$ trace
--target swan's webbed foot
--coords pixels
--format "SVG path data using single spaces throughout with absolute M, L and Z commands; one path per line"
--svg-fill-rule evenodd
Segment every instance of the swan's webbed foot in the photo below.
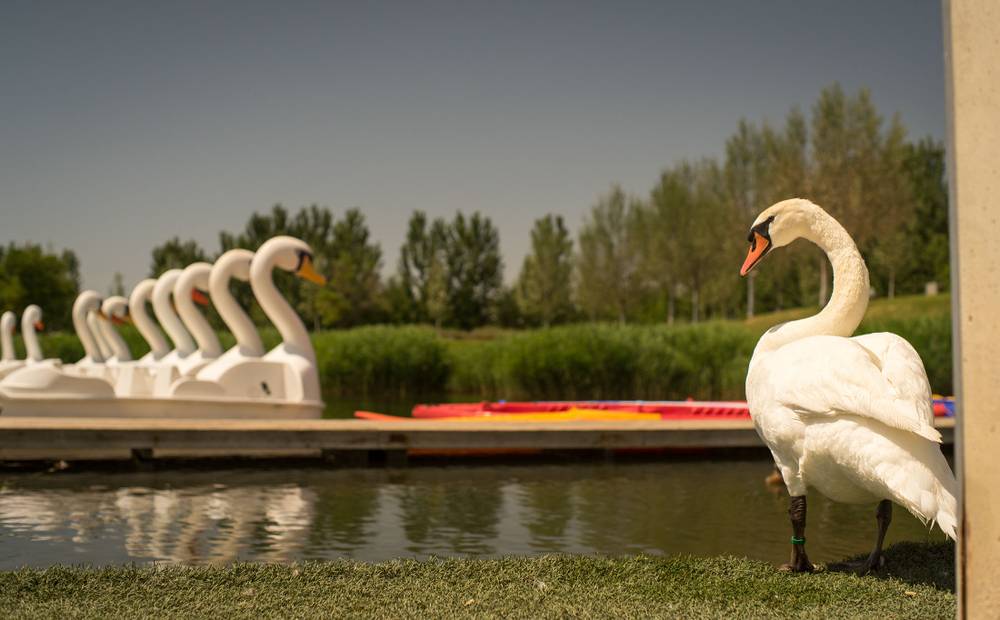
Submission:
M 884 539 L 892 518 L 892 503 L 888 500 L 882 500 L 879 504 L 876 512 L 877 530 L 876 543 L 874 549 L 865 560 L 857 562 L 847 562 L 831 565 L 830 570 L 837 572 L 850 572 L 863 576 L 882 571 L 885 567 L 887 562 L 882 550 Z
M 830 565 L 828 569 L 832 572 L 853 573 L 860 576 L 864 576 L 881 572 L 885 569 L 887 562 L 885 556 L 880 553 L 876 556 L 873 554 L 863 561 L 853 562 L 844 562 Z
M 781 572 L 794 573 L 811 573 L 816 571 L 816 567 L 809 560 L 804 550 L 796 556 L 793 552 L 792 562 L 781 565 L 778 570 Z

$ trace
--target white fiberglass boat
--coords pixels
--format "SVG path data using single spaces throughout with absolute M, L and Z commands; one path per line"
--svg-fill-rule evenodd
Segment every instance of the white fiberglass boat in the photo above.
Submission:
M 251 260 L 249 277 L 253 291 L 263 310 L 282 335 L 284 342 L 260 358 L 249 357 L 234 360 L 223 368 L 215 382 L 199 380 L 179 383 L 172 395 L 164 397 L 125 396 L 117 397 L 107 381 L 103 390 L 95 380 L 89 393 L 83 386 L 66 383 L 64 373 L 60 381 L 53 379 L 48 386 L 19 384 L 9 388 L 6 381 L 0 385 L 0 405 L 4 416 L 66 416 L 89 417 L 188 418 L 294 419 L 321 417 L 323 411 L 315 354 L 304 324 L 275 286 L 272 277 L 273 268 L 280 268 L 317 283 L 326 282 L 313 268 L 311 249 L 299 239 L 283 236 L 271 239 L 263 244 Z M 177 347 L 163 359 L 178 351 L 178 343 L 190 345 L 186 357 L 194 352 L 194 342 L 182 340 L 187 335 L 169 304 L 169 295 L 158 295 L 163 279 L 162 275 L 153 290 L 154 310 Z M 88 354 L 96 351 L 96 343 L 90 338 Z M 181 273 L 177 269 L 172 286 Z M 78 327 L 82 341 L 86 334 Z M 78 315 L 74 305 L 74 323 Z
M 14 332 L 16 328 L 17 320 L 16 315 L 10 311 L 5 311 L 0 318 L 0 379 L 23 367 L 26 361 L 17 359 L 14 344 Z
M 41 364 L 59 366 L 63 364 L 59 358 L 44 358 L 38 339 L 37 332 L 44 329 L 42 310 L 39 306 L 32 304 L 27 307 L 22 315 L 21 328 L 26 352 L 25 365 L 30 366 Z

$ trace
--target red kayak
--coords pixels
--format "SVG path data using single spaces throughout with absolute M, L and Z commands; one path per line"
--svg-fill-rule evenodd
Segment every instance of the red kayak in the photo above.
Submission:
M 576 401 L 498 402 L 423 404 L 414 406 L 411 417 L 422 419 L 490 416 L 496 414 L 533 414 L 565 412 L 574 409 L 600 410 L 621 412 L 656 413 L 664 419 L 743 418 L 749 417 L 747 403 L 740 401 Z M 933 405 L 935 417 L 953 415 L 953 401 L 949 399 L 935 399 Z

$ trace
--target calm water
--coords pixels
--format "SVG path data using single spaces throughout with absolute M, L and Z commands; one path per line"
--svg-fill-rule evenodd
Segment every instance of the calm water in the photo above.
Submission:
M 777 563 L 786 560 L 788 533 L 785 492 L 768 491 L 762 481 L 771 468 L 767 460 L 742 461 L 425 467 L 356 470 L 312 469 L 236 469 L 207 472 L 180 470 L 140 473 L 0 473 L 0 569 L 61 563 L 110 564 L 141 562 L 221 563 L 235 560 L 286 561 L 348 557 L 369 561 L 406 557 L 563 553 L 735 554 Z M 868 550 L 874 533 L 874 506 L 839 506 L 814 495 L 809 502 L 809 552 L 813 561 L 827 561 Z M 897 508 L 888 540 L 939 540 L 906 512 Z

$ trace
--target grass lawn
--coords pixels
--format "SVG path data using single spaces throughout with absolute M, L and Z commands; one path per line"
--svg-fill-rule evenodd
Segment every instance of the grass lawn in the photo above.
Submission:
M 535 618 L 539 617 L 822 618 L 953 618 L 955 613 L 953 545 L 902 543 L 889 549 L 887 575 L 865 578 L 829 571 L 811 575 L 787 575 L 762 562 L 734 558 L 554 556 L 484 560 L 395 561 L 376 564 L 342 561 L 286 565 L 240 564 L 223 567 L 93 568 L 55 567 L 43 570 L 27 569 L 0 573 L 0 613 L 5 617 L 331 617 L 472 617 Z

